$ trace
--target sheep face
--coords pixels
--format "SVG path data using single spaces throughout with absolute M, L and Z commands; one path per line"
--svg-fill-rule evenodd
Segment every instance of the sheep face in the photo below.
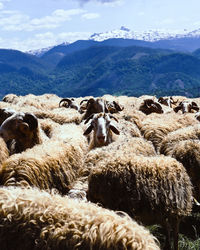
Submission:
M 169 97 L 165 98 L 161 97 L 158 99 L 158 102 L 169 107 L 172 107 L 172 104 L 176 104 L 178 101 L 179 100 L 175 101 L 174 100 L 172 96 L 171 97 L 167 98 Z
M 120 133 L 111 120 L 112 116 L 110 116 L 107 114 L 103 113 L 99 113 L 99 114 L 92 115 L 92 117 L 91 118 L 89 117 L 86 121 L 85 123 L 89 122 L 89 118 L 91 119 L 92 118 L 92 120 L 89 126 L 84 133 L 84 135 L 87 135 L 91 133 L 93 129 L 94 133 L 94 141 L 95 145 L 100 147 L 101 146 L 107 145 L 112 142 L 111 131 L 115 133 L 115 134 L 119 134 Z
M 179 112 L 177 111 L 181 110 L 183 114 L 184 113 L 189 113 L 193 111 L 191 110 L 194 110 L 198 112 L 199 110 L 199 108 L 197 104 L 195 103 L 197 102 L 184 101 L 182 102 L 180 102 L 179 105 L 175 108 L 174 109 L 175 112 Z
M 75 98 L 67 99 L 69 98 L 64 98 L 60 101 L 59 106 L 59 107 L 72 108 L 76 110 L 79 110 L 80 107 L 79 106 L 74 99 Z
M 2 124 L 0 128 L 0 135 L 4 140 L 7 143 L 12 140 L 14 139 L 18 143 L 23 144 L 26 148 L 29 147 L 29 143 L 31 142 L 34 135 L 34 131 L 38 128 L 38 123 L 37 119 L 33 114 L 20 112 L 19 113 L 15 113 L 11 116 L 6 119 Z
M 146 99 L 140 107 L 139 110 L 143 112 L 147 115 L 153 113 L 159 113 L 159 114 L 163 113 L 163 111 L 162 107 L 159 103 L 154 101 L 151 99 Z

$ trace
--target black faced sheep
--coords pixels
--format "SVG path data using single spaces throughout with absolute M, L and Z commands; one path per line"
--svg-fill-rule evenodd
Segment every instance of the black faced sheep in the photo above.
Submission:
M 37 117 L 33 114 L 31 113 L 15 112 L 2 123 L 0 127 L 0 135 L 5 141 L 8 145 L 12 141 L 14 140 L 14 149 L 11 149 L 13 146 L 13 142 L 10 149 L 11 151 L 12 152 L 18 153 L 23 151 L 34 146 L 43 142 L 46 138 L 45 134 L 41 131 L 39 126 Z
M 156 250 L 160 249 L 157 240 L 144 227 L 139 225 L 128 216 L 125 213 L 121 216 L 112 211 L 99 207 L 91 203 L 75 201 L 67 197 L 62 197 L 57 194 L 51 194 L 34 189 L 8 188 L 4 187 L 0 189 L 0 241 L 1 249 L 12 250 L 33 250 L 47 250 L 51 249 L 58 250 L 74 249 L 89 250 L 87 249 L 95 250 L 99 249 L 110 250 Z
M 157 113 L 162 114 L 163 112 L 162 106 L 160 105 L 161 104 L 151 99 L 145 99 L 141 105 L 140 104 L 139 110 L 146 114 L 147 115 L 148 115 L 152 113 Z

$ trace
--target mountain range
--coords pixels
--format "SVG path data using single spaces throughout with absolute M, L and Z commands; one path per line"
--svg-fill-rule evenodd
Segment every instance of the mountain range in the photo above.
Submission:
M 54 93 L 62 97 L 74 96 L 74 97 L 91 95 L 96 96 L 100 96 L 104 94 L 137 96 L 145 94 L 159 95 L 184 95 L 190 97 L 195 97 L 200 96 L 200 34 L 199 30 L 192 32 L 181 34 L 164 34 L 154 31 L 142 36 L 135 33 L 122 26 L 119 32 L 115 31 L 97 34 L 93 34 L 89 40 L 80 40 L 70 44 L 66 43 L 43 49 L 36 51 L 30 51 L 26 53 L 16 50 L 0 49 L 0 76 L 1 98 L 8 93 L 13 93 L 19 95 L 24 95 L 30 93 L 38 95 L 46 93 Z

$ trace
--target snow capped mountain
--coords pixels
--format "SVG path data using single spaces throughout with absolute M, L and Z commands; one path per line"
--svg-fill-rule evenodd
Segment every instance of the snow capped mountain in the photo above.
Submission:
M 30 50 L 26 52 L 26 53 L 37 56 L 38 57 L 40 57 L 48 51 L 54 47 L 55 46 L 50 46 L 50 47 L 38 49 L 36 50 Z
M 190 37 L 188 38 L 196 37 L 194 38 L 200 37 L 200 29 L 192 31 L 185 30 L 181 31 L 176 31 L 156 30 L 152 30 L 140 32 L 141 31 L 133 31 L 123 26 L 121 28 L 103 33 L 94 33 L 90 38 L 91 40 L 100 41 L 101 41 L 112 38 L 118 38 L 131 39 L 147 41 L 151 42 L 160 41 L 158 40 L 173 39 L 183 38 Z

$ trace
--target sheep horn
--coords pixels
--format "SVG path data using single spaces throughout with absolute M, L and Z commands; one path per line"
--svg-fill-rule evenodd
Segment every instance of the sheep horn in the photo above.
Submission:
M 68 102 L 68 106 L 73 102 L 71 100 L 67 98 L 63 98 L 60 102 L 59 105 L 60 108 L 61 104 L 61 103 L 65 101 Z
M 88 99 L 85 99 L 81 101 L 80 104 L 80 106 L 83 102 L 88 101 Z

